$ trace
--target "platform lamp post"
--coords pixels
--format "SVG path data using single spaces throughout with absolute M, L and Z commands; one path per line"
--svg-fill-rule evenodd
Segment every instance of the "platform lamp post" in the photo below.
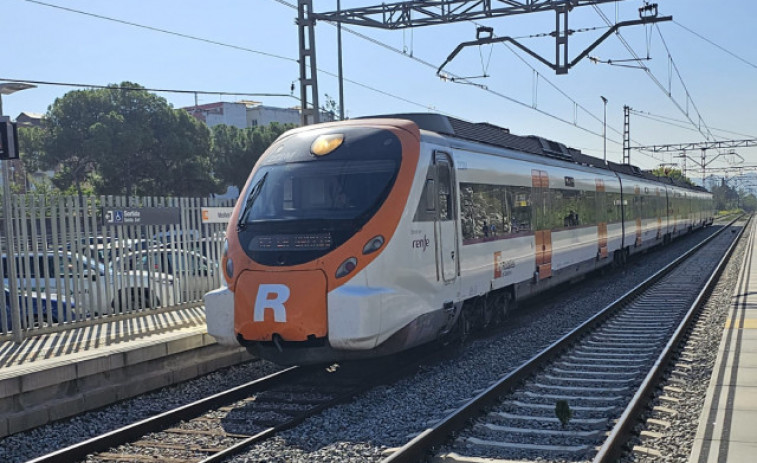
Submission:
M 606 123 L 606 112 L 607 104 L 608 100 L 603 96 L 601 96 L 604 106 L 603 130 L 603 159 L 605 164 L 607 164 L 606 149 L 607 144 L 606 129 L 607 124 Z
M 16 269 L 14 257 L 15 253 L 14 249 L 13 228 L 10 218 L 11 203 L 10 194 L 10 178 L 8 170 L 8 164 L 11 160 L 1 160 L 3 187 L 3 216 L 5 239 L 5 251 L 7 258 L 8 265 L 6 266 L 8 274 L 6 276 L 8 280 L 11 306 L 18 303 L 18 293 Z M 7 95 L 26 89 L 36 88 L 36 85 L 19 82 L 9 82 L 7 83 L 0 83 L 0 118 L 3 114 L 2 101 L 2 95 Z M 21 329 L 21 316 L 19 310 L 10 310 L 13 329 L 13 341 L 19 343 L 23 341 L 23 332 Z

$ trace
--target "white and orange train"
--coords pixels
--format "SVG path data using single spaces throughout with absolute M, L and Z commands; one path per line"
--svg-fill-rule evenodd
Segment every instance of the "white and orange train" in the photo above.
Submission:
M 282 364 L 318 363 L 378 356 L 397 352 L 500 318 L 512 303 L 611 263 L 622 264 L 626 257 L 713 222 L 713 200 L 705 190 L 676 184 L 640 171 L 633 166 L 608 163 L 544 138 L 518 136 L 490 124 L 471 123 L 436 114 L 404 114 L 308 126 L 284 133 L 263 155 L 253 169 L 229 224 L 222 265 L 228 286 L 205 295 L 208 330 L 220 343 L 246 346 L 260 356 Z

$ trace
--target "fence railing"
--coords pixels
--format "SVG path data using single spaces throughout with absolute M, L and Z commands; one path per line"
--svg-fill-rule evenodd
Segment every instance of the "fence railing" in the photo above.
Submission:
M 205 198 L 171 198 L 81 197 L 75 196 L 51 198 L 34 195 L 14 195 L 10 200 L 10 210 L 2 212 L 2 221 L 10 220 L 10 228 L 0 221 L 0 254 L 2 258 L 0 269 L 5 295 L 0 304 L 0 339 L 11 337 L 17 342 L 30 335 L 62 330 L 75 326 L 100 322 L 107 317 L 125 317 L 151 310 L 167 310 L 201 304 L 204 293 L 221 285 L 222 277 L 219 263 L 227 224 L 203 221 L 203 210 L 214 207 L 232 208 L 234 201 Z

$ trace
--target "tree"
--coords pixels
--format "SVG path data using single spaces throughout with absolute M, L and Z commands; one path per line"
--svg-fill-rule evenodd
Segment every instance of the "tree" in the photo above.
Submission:
M 220 183 L 213 173 L 211 157 L 211 133 L 207 126 L 182 110 L 173 110 L 153 119 L 153 129 L 156 135 L 156 140 L 151 158 L 151 167 L 158 171 L 171 172 L 171 175 L 151 177 L 152 185 L 144 184 L 141 189 L 157 195 L 162 191 L 169 191 L 178 196 L 206 196 L 211 193 L 219 192 Z
M 224 125 L 217 125 L 212 128 L 213 136 L 212 156 L 214 173 L 222 185 L 234 185 L 241 191 L 256 162 L 264 152 L 283 132 L 295 127 L 290 124 L 284 125 L 273 123 L 267 126 L 242 129 L 236 127 Z
M 659 167 L 652 170 L 652 174 L 658 177 L 668 177 L 677 182 L 683 182 L 691 186 L 695 186 L 697 185 L 687 177 L 683 175 L 682 171 L 678 169 L 667 167 Z
M 742 196 L 741 203 L 743 209 L 748 212 L 752 212 L 757 211 L 757 197 L 753 194 L 750 194 Z
M 43 169 L 43 161 L 45 154 L 45 138 L 46 134 L 43 128 L 31 126 L 33 127 L 19 127 L 18 132 L 18 140 L 20 157 L 23 162 L 26 172 L 33 173 Z
M 55 185 L 64 190 L 73 185 L 79 194 L 83 194 L 83 184 L 92 185 L 98 194 L 153 195 L 182 195 L 205 196 L 217 190 L 217 182 L 213 177 L 210 160 L 210 141 L 207 127 L 191 118 L 185 111 L 173 109 L 164 98 L 148 92 L 136 83 L 124 82 L 119 85 L 111 85 L 106 89 L 72 91 L 55 101 L 47 113 L 48 139 L 45 160 L 48 166 L 63 166 L 54 179 Z
M 716 210 L 731 210 L 736 209 L 739 196 L 738 192 L 733 188 L 729 186 L 725 180 L 723 180 L 720 185 L 716 185 L 711 188 L 711 193 L 713 194 L 713 198 Z
M 62 168 L 53 179 L 53 183 L 63 191 L 72 186 L 80 196 L 83 192 L 82 188 L 97 164 L 100 154 L 105 148 L 100 137 L 96 136 L 93 129 L 109 111 L 109 105 L 104 90 L 78 90 L 66 93 L 62 98 L 57 98 L 45 116 L 48 135 L 46 141 L 42 165 L 51 169 L 62 164 Z

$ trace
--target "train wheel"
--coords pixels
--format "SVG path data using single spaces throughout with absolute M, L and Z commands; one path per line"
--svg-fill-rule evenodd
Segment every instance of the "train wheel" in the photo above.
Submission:
M 502 295 L 501 300 L 499 307 L 499 318 L 503 324 L 507 317 L 510 312 L 514 309 L 515 305 L 514 299 L 512 293 L 506 290 Z
M 491 292 L 485 296 L 480 298 L 482 300 L 483 310 L 483 318 L 484 328 L 487 328 L 497 324 L 498 320 L 497 311 L 498 306 L 497 302 L 498 302 L 497 297 L 492 297 Z
M 456 337 L 459 344 L 464 344 L 471 332 L 472 325 L 470 313 L 466 306 L 464 305 L 460 312 L 456 325 L 455 334 L 456 332 L 455 338 Z

